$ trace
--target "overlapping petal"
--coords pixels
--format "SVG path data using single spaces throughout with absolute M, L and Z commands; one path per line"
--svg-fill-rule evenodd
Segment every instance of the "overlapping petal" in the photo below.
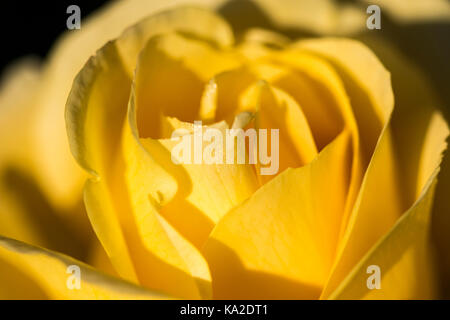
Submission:
M 76 79 L 67 104 L 66 118 L 72 152 L 78 161 L 91 176 L 85 187 L 85 202 L 93 227 L 119 275 L 128 280 L 173 295 L 186 298 L 313 298 L 372 297 L 360 284 L 366 264 L 379 261 L 390 283 L 388 291 L 379 291 L 374 297 L 430 297 L 434 295 L 433 262 L 429 255 L 428 229 L 435 174 L 448 134 L 447 124 L 438 113 L 430 111 L 420 124 L 423 147 L 412 150 L 417 176 L 402 168 L 405 150 L 396 151 L 399 136 L 390 119 L 394 103 L 389 73 L 370 50 L 356 41 L 328 38 L 301 41 L 290 47 L 274 35 L 261 33 L 248 44 L 232 51 L 233 35 L 227 24 L 216 15 L 200 9 L 186 7 L 152 16 L 126 31 L 120 38 L 105 45 L 85 66 Z M 183 140 L 196 143 L 191 122 L 197 119 L 206 121 L 201 130 L 215 128 L 223 133 L 229 126 L 264 128 L 280 128 L 280 174 L 261 184 L 257 165 L 199 164 L 173 164 L 170 155 L 176 144 L 168 138 L 174 129 L 185 129 Z M 423 271 L 427 279 L 394 289 L 402 269 L 412 276 Z M 404 195 L 402 177 L 414 182 L 415 190 Z M 411 230 L 421 235 L 408 246 Z M 428 263 L 414 266 L 413 261 L 424 258 Z M 387 250 L 391 249 L 405 255 L 400 259 Z M 416 202 L 398 222 L 399 217 L 412 205 L 412 199 Z
M 351 146 L 349 133 L 345 130 L 309 164 L 300 168 L 286 170 L 259 189 L 249 199 L 231 211 L 218 223 L 205 246 L 204 251 L 210 265 L 212 275 L 214 298 L 318 298 L 332 264 L 346 197 L 349 183 Z
M 208 297 L 208 268 L 196 249 L 179 234 L 158 212 L 161 205 L 170 200 L 175 194 L 178 187 L 175 179 L 158 157 L 165 152 L 162 148 L 156 154 L 145 148 L 139 139 L 140 133 L 145 135 L 136 124 L 136 120 L 149 119 L 136 114 L 143 110 L 153 110 L 152 118 L 156 115 L 159 106 L 140 104 L 144 95 L 140 93 L 139 85 L 145 84 L 144 80 L 133 85 L 129 105 L 128 98 L 132 85 L 130 61 L 137 61 L 137 55 L 151 36 L 173 30 L 177 30 L 224 45 L 232 42 L 232 35 L 225 23 L 213 14 L 202 9 L 183 8 L 152 16 L 125 32 L 121 38 L 108 44 L 94 56 L 78 76 L 68 101 L 66 116 L 72 152 L 81 165 L 93 175 L 86 186 L 85 195 L 89 215 L 95 230 L 106 251 L 120 274 L 130 280 L 183 297 L 195 298 Z M 180 45 L 181 38 L 175 36 L 164 39 L 161 45 Z M 141 78 L 139 70 L 147 71 L 138 63 L 136 78 Z M 130 108 L 127 121 L 125 115 L 128 104 Z M 150 40 L 149 47 L 158 40 Z M 117 92 L 116 87 L 121 87 L 121 93 Z M 168 74 L 170 68 L 161 71 Z

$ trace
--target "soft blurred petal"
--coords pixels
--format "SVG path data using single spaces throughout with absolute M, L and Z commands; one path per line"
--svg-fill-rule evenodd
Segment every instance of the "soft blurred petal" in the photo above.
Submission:
M 288 32 L 301 30 L 322 35 L 337 35 L 350 34 L 364 29 L 366 16 L 365 12 L 350 4 L 340 4 L 332 0 L 279 0 L 275 1 L 269 0 L 238 0 L 236 1 L 229 1 L 222 5 L 220 11 L 229 20 L 236 32 L 240 33 L 250 27 L 259 27 L 271 29 L 283 29 Z
M 11 198 L 11 191 L 8 194 L 8 189 L 11 190 L 11 185 L 7 178 L 8 173 L 14 168 L 15 171 L 19 170 L 27 172 L 33 172 L 30 163 L 32 160 L 28 130 L 33 112 L 33 106 L 32 102 L 36 92 L 40 77 L 40 72 L 38 64 L 32 60 L 24 60 L 10 67 L 8 71 L 2 77 L 0 96 L 0 139 L 1 143 L 0 154 L 0 186 L 1 190 L 0 195 L 0 234 L 37 244 L 43 244 L 42 239 L 32 222 L 27 219 L 26 211 L 22 209 L 16 199 Z M 20 126 L 21 130 L 14 130 Z
M 149 291 L 95 270 L 81 262 L 61 254 L 25 244 L 21 242 L 0 236 L 0 298 L 5 299 L 167 299 L 171 297 L 162 294 Z M 71 273 L 67 273 L 68 267 L 73 265 L 78 266 L 80 270 L 81 289 L 69 289 L 67 283 Z
M 388 14 L 392 16 L 396 21 L 400 21 L 401 23 L 434 22 L 441 20 L 446 21 L 450 21 L 450 4 L 448 0 L 406 0 L 360 0 L 370 5 L 374 4 L 380 6 L 382 10 L 386 10 Z
M 40 169 L 35 162 L 32 127 L 37 113 L 35 99 L 41 79 L 41 73 L 39 65 L 34 60 L 24 59 L 11 66 L 3 77 L 0 95 L 0 139 L 1 143 L 0 154 L 0 234 L 22 241 L 70 254 L 81 259 L 86 258 L 86 251 L 92 236 L 84 211 L 80 204 L 67 210 L 59 210 L 50 203 L 41 189 L 36 177 Z

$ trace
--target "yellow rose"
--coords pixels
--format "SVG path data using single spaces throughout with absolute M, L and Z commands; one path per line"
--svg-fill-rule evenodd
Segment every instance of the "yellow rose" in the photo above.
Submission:
M 444 272 L 449 260 L 444 234 L 450 229 L 445 193 L 449 173 L 436 190 L 439 171 L 449 129 L 438 108 L 441 104 L 421 71 L 380 37 L 360 32 L 366 27 L 365 6 L 354 4 L 341 7 L 330 1 L 193 1 L 209 8 L 182 5 L 182 1 L 173 1 L 173 8 L 161 11 L 168 3 L 135 0 L 115 3 L 83 26 L 81 32 L 62 39 L 44 71 L 27 64 L 11 76 L 1 94 L 2 114 L 0 165 L 6 182 L 1 190 L 17 185 L 17 192 L 26 190 L 20 202 L 4 196 L 0 206 L 0 298 L 106 299 L 115 298 L 260 299 L 402 299 L 443 297 L 448 274 Z M 279 129 L 279 161 L 275 175 L 261 175 L 261 163 L 188 164 L 172 162 L 177 140 L 171 139 L 173 132 L 182 128 L 188 141 L 195 141 L 195 120 L 203 121 L 202 131 L 214 128 L 224 133 L 229 128 Z M 421 10 L 421 19 L 448 19 L 448 5 L 432 0 L 431 10 Z M 406 23 L 415 15 L 403 6 L 378 1 L 391 15 Z M 79 205 L 83 183 L 83 203 L 99 245 L 87 224 Z M 80 288 L 71 288 L 73 266 L 79 267 Z M 37 218 L 30 219 L 30 209 L 16 207 L 39 203 Z M 68 147 L 83 170 L 77 169 Z M 87 264 L 54 251 L 71 254 Z M 63 104 L 67 99 L 64 129 Z M 328 37 L 304 37 L 307 33 Z M 18 132 L 15 141 L 7 134 Z M 26 129 L 17 132 L 17 123 Z

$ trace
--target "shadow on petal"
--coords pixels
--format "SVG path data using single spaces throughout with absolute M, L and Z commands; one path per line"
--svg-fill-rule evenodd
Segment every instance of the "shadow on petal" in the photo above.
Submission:
M 208 243 L 208 251 L 217 251 L 221 253 L 221 261 L 210 267 L 212 277 L 213 295 L 213 299 L 317 299 L 320 295 L 322 288 L 291 280 L 287 278 L 264 272 L 249 270 L 244 266 L 239 258 L 232 249 L 220 242 L 214 239 L 210 239 Z
M 12 166 L 8 166 L 3 172 L 0 178 L 4 185 L 6 191 L 5 196 L 10 198 L 19 208 L 23 213 L 26 224 L 30 226 L 33 231 L 37 233 L 40 243 L 33 244 L 43 246 L 49 249 L 70 255 L 84 261 L 87 257 L 89 250 L 90 240 L 92 239 L 93 233 L 89 225 L 82 203 L 78 206 L 69 212 L 61 212 L 51 206 L 48 200 L 42 192 L 36 182 L 29 176 L 25 173 Z M 21 240 L 22 235 L 17 233 L 16 230 L 6 230 L 9 236 Z

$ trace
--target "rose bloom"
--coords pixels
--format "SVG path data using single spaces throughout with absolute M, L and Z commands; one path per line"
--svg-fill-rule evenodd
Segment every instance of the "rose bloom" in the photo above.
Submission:
M 440 109 L 447 100 L 445 78 L 439 75 L 449 68 L 435 53 L 419 29 L 413 38 L 424 50 L 425 63 L 417 63 L 417 50 L 399 50 L 394 44 L 395 26 L 438 21 L 444 25 L 450 20 L 450 5 L 444 1 L 373 1 L 382 7 L 381 31 L 366 29 L 366 1 L 338 4 L 331 1 L 148 1 L 132 0 L 113 2 L 61 38 L 44 66 L 27 59 L 12 67 L 3 78 L 0 96 L 0 297 L 8 299 L 248 299 L 432 299 L 445 297 L 449 286 L 450 226 L 448 192 L 449 176 L 444 155 L 449 129 Z M 193 123 L 200 119 L 205 128 L 279 129 L 279 170 L 275 176 L 260 175 L 260 164 L 176 164 L 171 160 L 172 132 L 183 127 L 191 140 Z

